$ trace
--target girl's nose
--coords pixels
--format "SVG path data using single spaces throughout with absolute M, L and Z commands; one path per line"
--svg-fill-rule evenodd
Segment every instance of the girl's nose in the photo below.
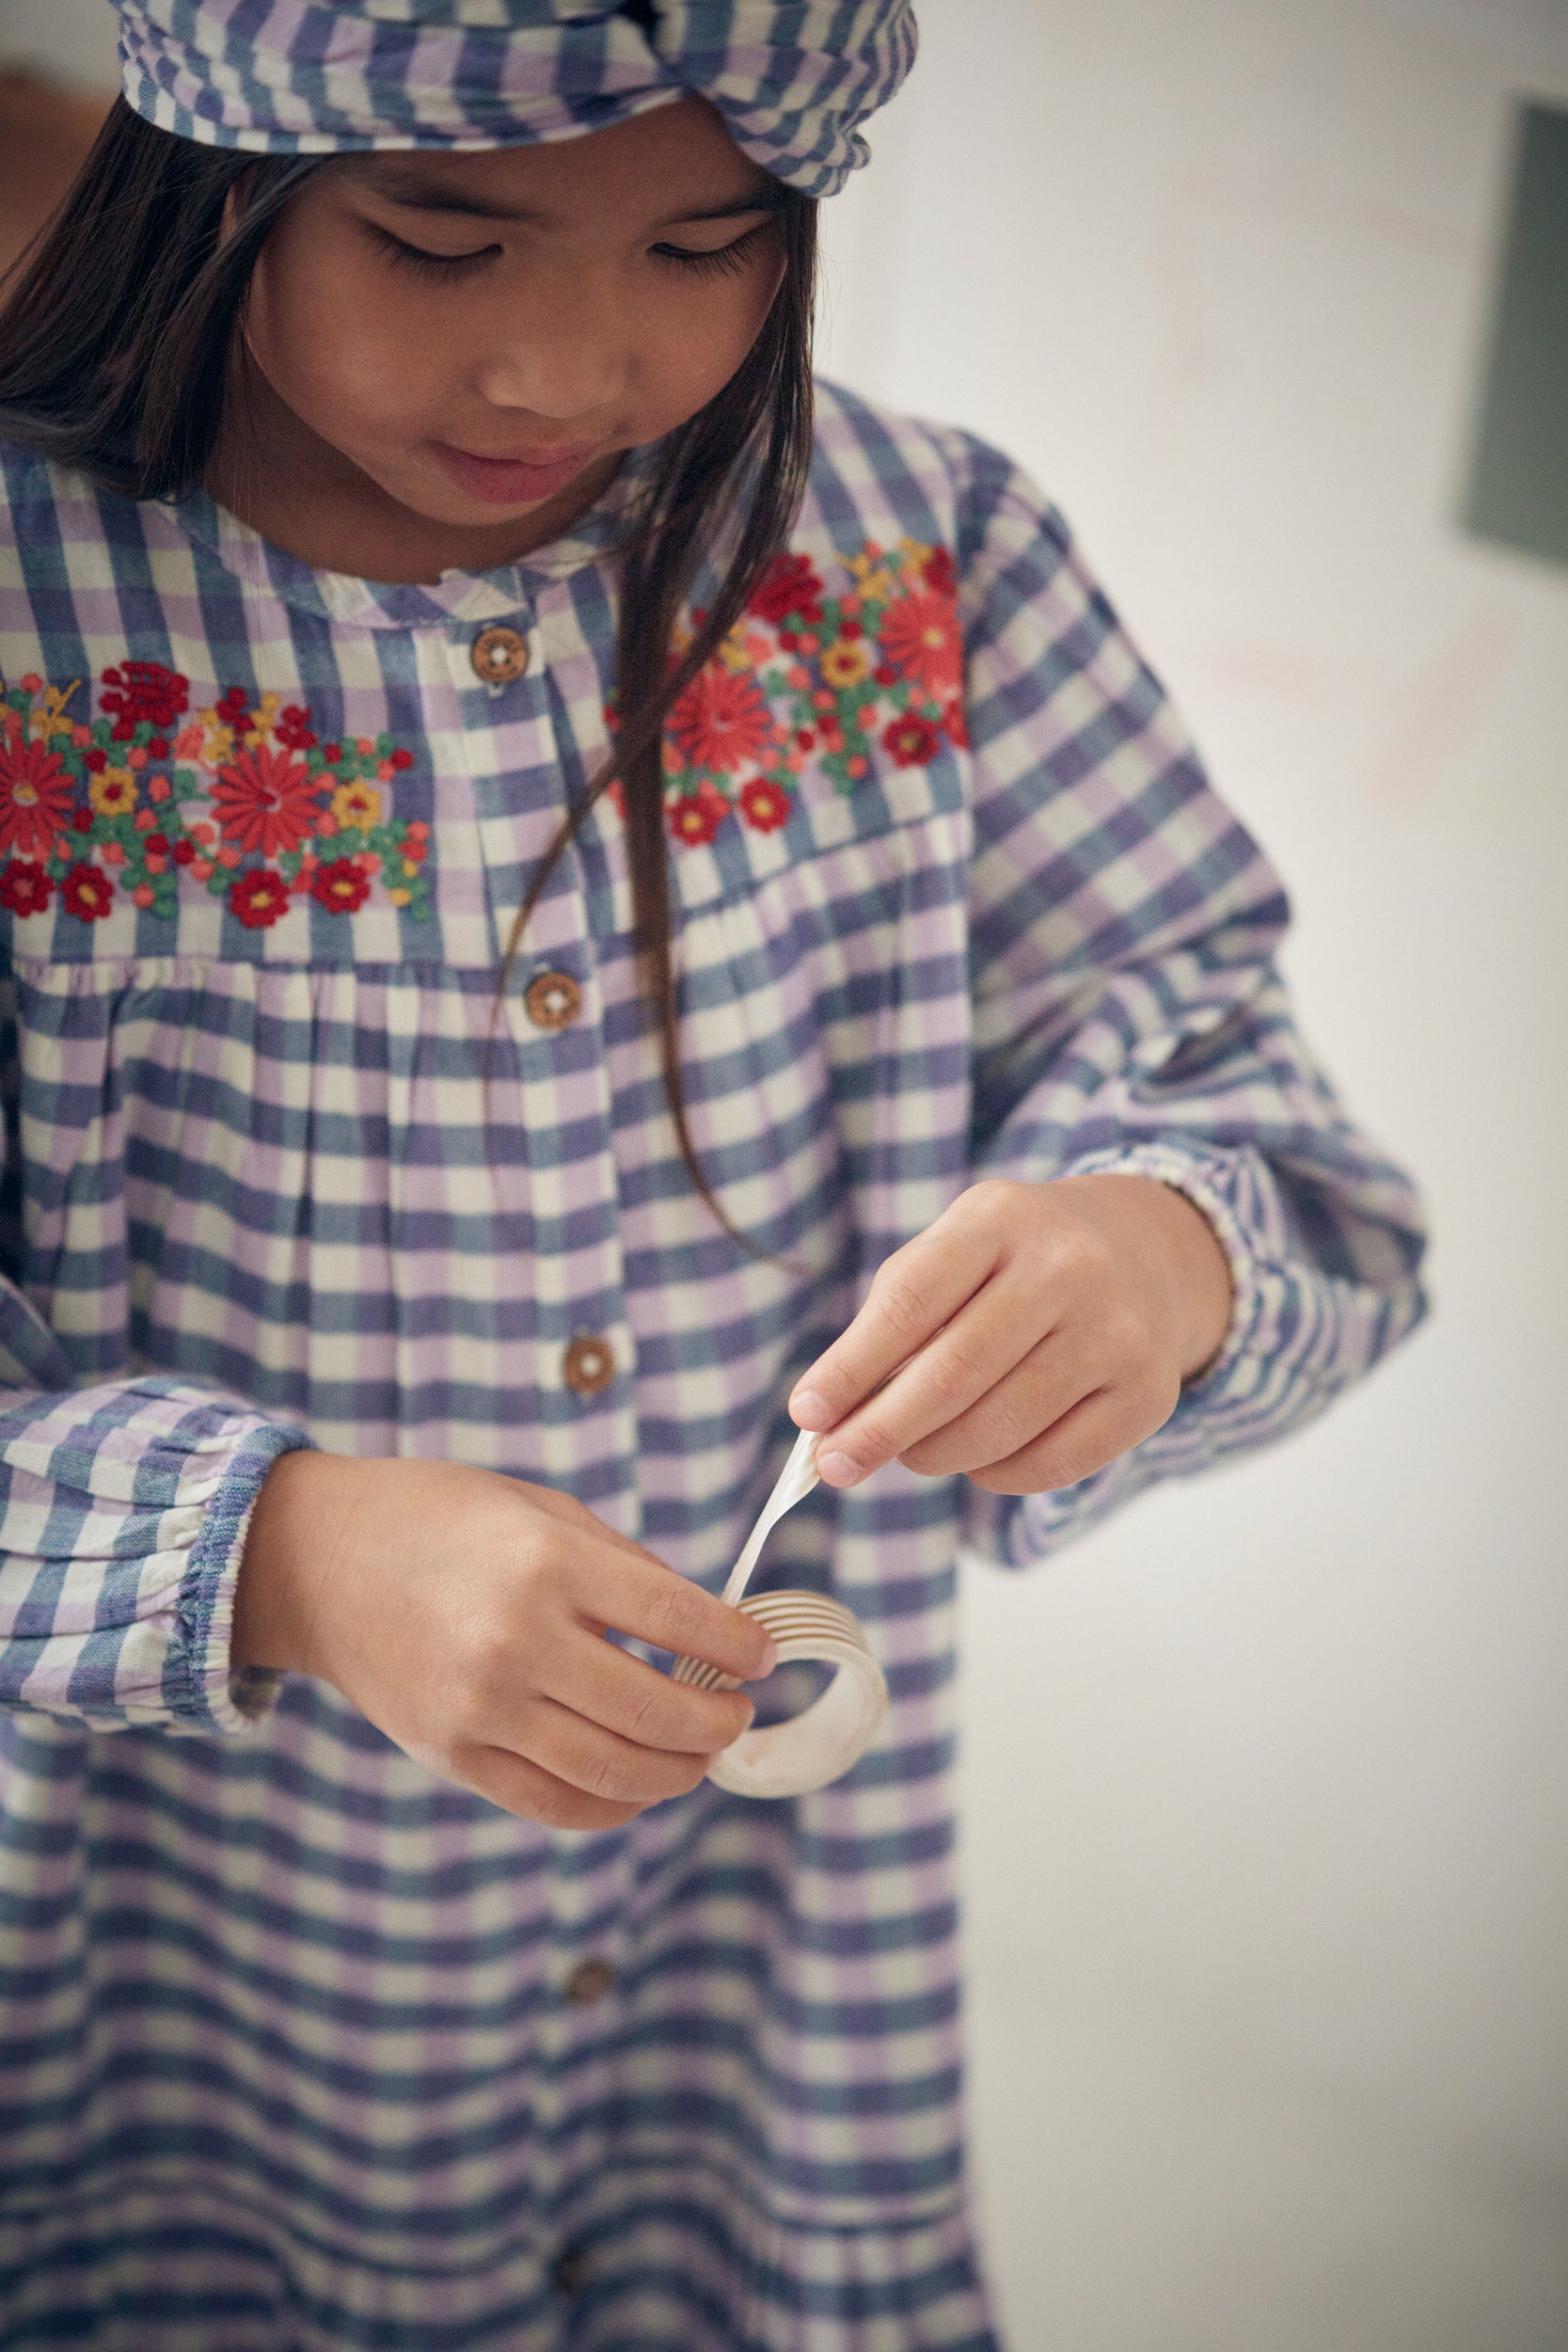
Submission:
M 625 393 L 630 366 L 624 334 L 599 305 L 590 306 L 562 293 L 562 297 L 531 308 L 531 316 L 512 326 L 503 344 L 492 350 L 478 373 L 477 387 L 487 403 L 499 408 L 525 409 L 534 415 L 558 421 L 601 416 L 617 405 Z

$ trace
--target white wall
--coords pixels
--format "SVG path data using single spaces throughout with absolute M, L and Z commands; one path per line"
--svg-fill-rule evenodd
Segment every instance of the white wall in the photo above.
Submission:
M 832 370 L 868 393 L 976 428 L 1022 457 L 1066 506 L 1117 598 L 1197 728 L 1223 787 L 1280 860 L 1299 905 L 1291 968 L 1310 1031 L 1357 1108 L 1426 1179 L 1436 1222 L 1434 1324 L 1338 1415 L 1271 1457 L 1154 1499 L 1030 1580 L 974 1571 L 968 1587 L 968 1853 L 978 2139 L 990 2238 L 1013 2352 L 1561 2352 L 1568 2340 L 1568 1786 L 1563 1185 L 1568 839 L 1568 577 L 1468 542 L 1453 530 L 1516 94 L 1568 95 L 1568 7 L 1544 0 L 925 0 L 923 64 L 873 135 L 876 164 L 828 213 Z
M 1563 1054 L 1568 811 L 1568 579 L 1465 541 L 1452 528 L 1515 93 L 1568 94 L 1568 7 L 1541 0 L 926 0 L 923 67 L 876 134 L 877 165 L 826 216 L 837 269 L 830 363 L 862 389 L 982 430 L 1022 455 L 1062 500 L 1151 655 L 1178 688 L 1225 787 L 1279 857 L 1301 910 L 1292 966 L 1311 1029 L 1357 1105 L 1425 1175 L 1436 1215 L 1438 1318 L 1361 1398 L 1275 1457 L 1151 1501 L 1039 1576 L 970 1580 L 968 1817 L 978 2137 L 990 2241 L 1014 2352 L 1561 2352 L 1568 2342 L 1568 1740 L 1565 1737 Z M 88 82 L 110 74 L 102 0 L 0 0 L 0 53 L 51 55 Z

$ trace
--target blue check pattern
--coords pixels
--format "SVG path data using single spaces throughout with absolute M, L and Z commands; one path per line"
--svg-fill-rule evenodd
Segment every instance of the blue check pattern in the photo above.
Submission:
M 1137 1491 L 1299 1428 L 1418 1320 L 1421 1216 L 1408 1184 L 1353 1124 L 1302 1043 L 1275 961 L 1287 905 L 1052 508 L 990 448 L 824 392 L 812 489 L 793 544 L 825 581 L 905 541 L 951 551 L 964 634 L 968 744 L 944 735 L 923 762 L 879 752 L 848 792 L 802 763 L 786 821 L 673 845 L 688 1089 L 698 1148 L 732 1218 L 772 1254 L 747 1256 L 695 1198 L 675 1149 L 637 981 L 619 816 L 604 802 L 549 886 L 490 1045 L 499 947 L 564 799 L 606 752 L 615 501 L 521 566 L 392 589 L 309 571 L 210 505 L 133 506 L 9 450 L 0 634 L 4 675 L 69 689 L 60 723 L 87 724 L 103 671 L 135 660 L 188 680 L 190 708 L 308 707 L 318 728 L 415 752 L 384 788 L 430 838 L 424 918 L 379 895 L 330 915 L 304 891 L 261 927 L 183 874 L 172 916 L 118 888 L 102 916 L 37 906 L 8 925 L 0 1454 L 0 2332 L 8 2345 L 94 2340 L 175 2352 L 514 2351 L 981 2352 L 996 2344 L 965 2210 L 952 1806 L 955 1556 L 962 1540 L 1023 1567 Z M 1222 1236 L 1237 1294 L 1226 1348 L 1157 1437 L 1078 1488 L 1014 1502 L 891 1468 L 850 1494 L 819 1491 L 779 1529 L 764 1579 L 834 1591 L 864 1624 L 893 1693 L 885 1735 L 839 1786 L 772 1806 L 703 1788 L 612 1835 L 551 1836 L 432 1778 L 318 1682 L 230 1676 L 227 1634 L 248 1507 L 281 1449 L 453 1457 L 558 1486 L 716 1590 L 782 1461 L 789 1384 L 849 1317 L 879 1263 L 982 1173 L 1039 1181 L 1081 1169 L 1147 1171 L 1185 1191 Z M 531 659 L 505 685 L 475 675 L 475 637 L 511 628 Z M 592 1395 L 566 1380 L 567 1349 L 585 1333 L 609 1345 L 615 1376 Z M 577 983 L 577 1018 L 537 1026 L 525 990 L 546 971 Z
M 283 154 L 398 149 L 474 150 L 584 135 L 694 93 L 716 107 L 735 142 L 763 168 L 812 198 L 832 195 L 869 154 L 859 126 L 895 93 L 915 59 L 917 34 L 911 0 L 687 0 L 640 10 L 601 0 L 117 0 L 123 90 L 130 105 L 160 128 L 201 143 Z

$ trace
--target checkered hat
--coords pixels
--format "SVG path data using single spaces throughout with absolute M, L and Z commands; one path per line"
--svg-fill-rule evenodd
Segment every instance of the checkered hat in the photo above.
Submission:
M 277 153 L 401 149 L 482 149 L 583 135 L 689 93 L 710 100 L 739 147 L 763 168 L 810 196 L 832 195 L 868 155 L 857 126 L 895 92 L 912 63 L 917 37 L 911 0 L 633 0 L 622 8 L 594 0 L 119 0 L 121 72 L 127 102 L 154 125 L 204 143 Z

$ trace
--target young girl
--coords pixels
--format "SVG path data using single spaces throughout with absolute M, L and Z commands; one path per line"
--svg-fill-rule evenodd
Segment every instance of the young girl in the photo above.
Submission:
M 1419 1237 L 1411 1191 L 1348 1122 L 1299 1041 L 1273 961 L 1286 907 L 1052 510 L 994 451 L 818 387 L 808 375 L 816 205 L 864 157 L 855 125 L 897 86 L 914 49 L 905 0 L 384 1 L 123 0 L 125 96 L 0 328 L 8 541 L 0 584 L 0 890 L 9 919 L 0 1581 L 5 1799 L 0 2341 L 174 2351 L 897 2352 L 993 2345 L 963 2201 L 951 1805 L 954 1555 L 961 1539 L 1022 1566 L 1144 1486 L 1300 1426 L 1414 1324 Z M 799 1426 L 820 1432 L 821 1486 L 771 1539 L 762 1581 L 833 1593 L 859 1615 L 893 1693 L 881 1738 L 836 1786 L 772 1805 L 723 1794 L 705 1772 L 771 1692 L 767 1636 L 715 1596 Z M 753 1684 L 751 1694 L 673 1682 L 671 1652 Z

